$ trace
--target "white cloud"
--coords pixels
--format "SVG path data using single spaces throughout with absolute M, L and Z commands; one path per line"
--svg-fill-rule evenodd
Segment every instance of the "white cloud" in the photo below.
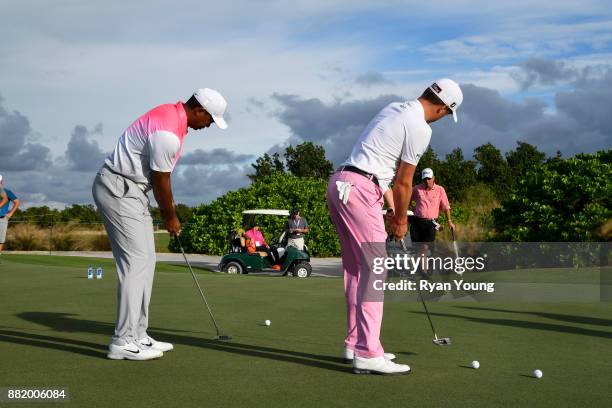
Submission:
M 609 48 L 612 43 L 612 18 L 603 21 L 587 23 L 555 23 L 533 24 L 528 20 L 512 21 L 511 25 L 502 23 L 496 29 L 477 35 L 472 35 L 443 40 L 426 46 L 421 49 L 423 53 L 429 56 L 429 60 L 440 62 L 450 62 L 469 61 L 481 63 L 486 62 L 509 61 L 534 57 L 559 57 L 577 51 L 581 48 L 587 48 L 593 51 Z

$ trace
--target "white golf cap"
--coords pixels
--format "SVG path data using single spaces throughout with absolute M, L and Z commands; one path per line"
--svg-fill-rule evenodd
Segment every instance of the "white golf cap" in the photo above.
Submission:
M 195 97 L 202 106 L 212 117 L 214 121 L 220 129 L 225 129 L 228 127 L 227 123 L 224 119 L 223 116 L 227 107 L 227 103 L 223 96 L 218 91 L 207 88 L 203 88 L 197 90 L 194 94 Z
M 434 176 L 433 170 L 430 168 L 426 168 L 422 170 L 422 179 L 431 178 L 435 177 Z
M 445 104 L 452 112 L 454 121 L 458 122 L 457 111 L 463 100 L 463 94 L 458 84 L 453 80 L 446 78 L 442 78 L 432 84 L 430 88 Z
M 0 177 L 0 184 L 3 180 L 3 178 L 1 174 Z

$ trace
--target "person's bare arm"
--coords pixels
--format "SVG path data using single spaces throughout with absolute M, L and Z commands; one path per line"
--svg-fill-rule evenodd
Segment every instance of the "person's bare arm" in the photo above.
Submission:
M 169 172 L 160 172 L 152 171 L 152 182 L 154 195 L 160 209 L 160 212 L 165 222 L 165 225 L 170 235 L 178 235 L 180 231 L 180 223 L 176 215 L 170 179 L 171 173 Z
M 388 209 L 395 211 L 395 207 L 393 195 L 393 189 L 389 189 L 383 194 L 385 202 L 386 202 Z
M 395 206 L 395 213 L 391 221 L 391 230 L 396 240 L 402 239 L 405 235 L 407 231 L 407 225 L 408 221 L 407 216 L 408 206 L 411 200 L 412 192 L 412 180 L 417 166 L 401 161 L 397 172 L 393 189 L 393 198 Z
M 455 224 L 452 221 L 451 216 L 451 212 L 450 208 L 448 208 L 444 210 L 446 215 L 447 221 L 450 229 L 454 231 L 456 227 L 455 228 Z
M 20 200 L 18 199 L 16 199 L 12 201 L 12 207 L 7 214 L 8 218 L 11 218 L 20 205 Z
M 0 194 L 0 207 L 2 207 L 8 203 L 8 196 L 6 194 L 2 194 L 1 196 Z
M 411 198 L 408 206 L 408 210 L 412 210 L 415 211 L 416 209 L 416 199 L 414 200 L 412 200 L 412 196 L 414 196 L 415 187 L 413 185 L 411 196 Z M 417 185 L 418 187 L 418 184 Z

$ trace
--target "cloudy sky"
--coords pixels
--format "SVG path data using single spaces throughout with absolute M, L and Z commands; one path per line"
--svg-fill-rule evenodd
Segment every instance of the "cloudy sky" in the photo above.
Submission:
M 470 157 L 474 147 L 490 141 L 506 152 L 522 139 L 553 155 L 558 149 L 565 155 L 612 148 L 612 11 L 607 0 L 564 1 L 517 0 L 509 2 L 471 1 L 362 1 L 358 0 L 164 1 L 0 0 L 0 173 L 26 205 L 61 205 L 92 202 L 90 188 L 95 173 L 123 130 L 142 113 L 159 104 L 184 100 L 198 87 L 218 88 L 229 100 L 229 130 L 214 128 L 190 132 L 172 182 L 178 201 L 193 204 L 210 201 L 227 190 L 248 185 L 249 165 L 262 153 L 307 140 L 323 145 L 336 165 L 344 159 L 361 130 L 379 109 L 390 101 L 413 99 L 437 77 L 452 77 L 462 85 L 465 97 L 458 126 L 447 119 L 433 125 L 432 147 L 441 155 L 459 146 Z

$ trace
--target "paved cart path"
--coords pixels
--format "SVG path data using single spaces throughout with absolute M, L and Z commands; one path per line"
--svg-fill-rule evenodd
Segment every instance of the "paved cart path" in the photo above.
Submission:
M 331 277 L 338 277 L 342 276 L 342 262 L 340 258 L 311 258 L 311 264 L 313 268 L 312 276 Z M 82 257 L 112 258 L 112 252 L 92 251 L 52 251 L 51 253 L 47 251 L 5 251 L 5 253 L 21 254 L 42 255 L 71 256 Z M 207 268 L 214 271 L 218 271 L 218 266 L 221 256 L 214 256 L 198 254 L 187 254 L 188 258 L 192 265 Z M 171 263 L 185 263 L 181 253 L 157 253 L 157 261 Z M 269 274 L 278 274 L 272 272 Z

